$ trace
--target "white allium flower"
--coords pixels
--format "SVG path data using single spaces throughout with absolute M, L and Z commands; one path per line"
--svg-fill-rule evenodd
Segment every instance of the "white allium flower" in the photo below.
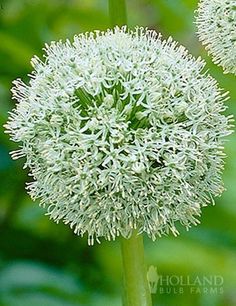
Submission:
M 198 30 L 198 34 L 199 38 L 206 47 L 209 53 L 213 57 L 213 61 L 217 64 L 223 67 L 225 73 L 232 73 L 236 74 L 236 0 L 200 0 L 199 5 L 197 12 L 196 22 Z
M 53 42 L 45 48 L 45 61 L 35 57 L 31 61 L 34 68 L 28 86 L 20 80 L 14 81 L 13 96 L 19 102 L 12 112 L 6 127 L 13 140 L 21 144 L 21 149 L 12 153 L 13 158 L 26 156 L 25 166 L 30 168 L 34 181 L 27 186 L 33 199 L 39 198 L 42 205 L 47 207 L 49 216 L 56 221 L 61 220 L 72 227 L 77 235 L 87 234 L 90 245 L 101 236 L 109 240 L 121 235 L 128 238 L 133 228 L 138 228 L 139 232 L 146 232 L 151 238 L 172 232 L 175 236 L 178 232 L 174 224 L 178 221 L 187 228 L 198 223 L 196 217 L 200 215 L 201 208 L 212 201 L 212 196 L 220 195 L 223 190 L 221 175 L 224 154 L 222 146 L 226 135 L 230 134 L 230 118 L 221 113 L 226 109 L 223 102 L 228 96 L 222 93 L 214 79 L 203 72 L 204 62 L 189 55 L 185 49 L 169 39 L 163 42 L 156 32 L 140 28 L 130 31 L 124 27 L 104 32 L 87 33 L 75 36 L 73 42 Z

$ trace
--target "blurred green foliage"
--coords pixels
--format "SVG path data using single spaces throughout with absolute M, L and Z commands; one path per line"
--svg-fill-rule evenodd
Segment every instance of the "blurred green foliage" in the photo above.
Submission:
M 106 29 L 109 25 L 107 0 L 53 0 L 49 1 L 45 0 L 2 0 L 0 6 L 0 177 L 0 306 L 29 306 L 120 305 L 121 279 L 121 261 L 119 247 L 119 241 L 88 247 L 86 239 L 77 238 L 64 224 L 56 225 L 44 215 L 44 210 L 30 200 L 24 189 L 25 181 L 30 181 L 26 171 L 22 170 L 23 161 L 11 162 L 8 152 L 16 148 L 4 133 L 2 125 L 6 122 L 8 111 L 13 107 L 15 102 L 11 100 L 10 90 L 12 80 L 19 77 L 27 81 L 27 75 L 30 71 L 30 59 L 35 54 L 41 56 L 44 43 L 59 39 L 72 38 L 74 34 L 95 29 Z M 187 291 L 183 294 L 172 293 L 153 294 L 154 305 L 165 306 L 231 306 L 236 305 L 236 196 L 235 188 L 236 184 L 236 137 L 232 134 L 226 145 L 227 160 L 224 175 L 224 179 L 227 190 L 221 198 L 216 200 L 217 206 L 204 208 L 200 226 L 187 232 L 180 228 L 181 234 L 178 238 L 168 237 L 162 238 L 155 242 L 145 239 L 148 265 L 156 266 L 159 275 L 197 276 L 212 275 L 220 275 L 224 278 L 223 293 L 204 293 L 192 294 Z M 171 36 L 189 49 L 192 54 L 206 58 L 208 70 L 230 94 L 231 98 L 228 102 L 228 113 L 233 113 L 236 117 L 236 77 L 231 75 L 223 75 L 222 70 L 214 65 L 199 43 L 195 34 L 194 15 L 198 0 L 127 0 L 129 26 L 141 25 L 150 27 L 162 32 L 164 37 Z

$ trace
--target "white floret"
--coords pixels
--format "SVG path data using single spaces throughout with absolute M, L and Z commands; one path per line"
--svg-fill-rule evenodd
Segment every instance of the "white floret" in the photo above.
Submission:
M 198 35 L 200 40 L 206 47 L 206 49 L 212 57 L 214 62 L 219 65 L 223 67 L 225 73 L 231 73 L 236 74 L 236 0 L 200 0 L 196 16 L 196 22 L 198 31 Z

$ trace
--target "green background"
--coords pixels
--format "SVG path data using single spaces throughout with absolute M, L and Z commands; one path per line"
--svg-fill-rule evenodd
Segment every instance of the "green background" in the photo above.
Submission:
M 105 242 L 88 248 L 86 240 L 76 236 L 63 224 L 56 225 L 45 216 L 43 208 L 39 207 L 37 202 L 33 203 L 24 190 L 25 181 L 30 181 L 26 171 L 22 170 L 23 160 L 12 162 L 8 152 L 15 149 L 16 145 L 10 142 L 2 127 L 7 119 L 7 112 L 13 107 L 15 102 L 11 100 L 10 90 L 12 80 L 19 77 L 28 80 L 27 74 L 31 72 L 30 59 L 34 54 L 41 56 L 44 43 L 59 39 L 72 38 L 74 34 L 95 29 L 106 29 L 109 25 L 107 0 L 76 0 L 72 1 L 52 0 L 9 0 L 0 2 L 0 176 L 0 306 L 26 306 L 121 305 L 121 262 L 119 242 Z M 171 286 L 171 291 L 153 294 L 154 305 L 167 306 L 195 306 L 236 305 L 236 189 L 236 139 L 234 134 L 228 138 L 226 146 L 227 155 L 224 179 L 227 190 L 222 197 L 216 200 L 216 206 L 211 206 L 203 209 L 201 224 L 187 232 L 182 228 L 180 237 L 164 237 L 153 242 L 145 237 L 145 246 L 148 265 L 156 266 L 159 275 L 198 278 L 208 277 L 218 275 L 224 279 L 223 294 L 220 290 L 209 292 L 210 286 L 204 289 L 201 285 L 196 288 L 201 291 L 190 292 L 190 286 L 185 286 L 183 294 L 177 292 L 181 286 Z M 140 25 L 161 31 L 164 37 L 171 36 L 189 49 L 192 54 L 205 58 L 210 72 L 230 94 L 231 98 L 228 102 L 228 113 L 236 114 L 236 76 L 224 75 L 221 68 L 215 67 L 197 39 L 194 21 L 194 11 L 197 5 L 197 0 L 128 0 L 128 14 L 129 26 Z

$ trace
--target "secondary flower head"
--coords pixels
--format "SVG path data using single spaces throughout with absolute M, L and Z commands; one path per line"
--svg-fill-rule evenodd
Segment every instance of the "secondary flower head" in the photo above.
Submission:
M 225 73 L 232 73 L 236 74 L 236 0 L 201 0 L 197 11 L 197 15 L 196 22 L 198 30 L 198 34 L 199 38 L 206 47 L 206 48 L 212 56 L 215 63 L 223 67 Z
M 73 42 L 53 42 L 45 47 L 44 62 L 35 56 L 32 60 L 33 69 L 28 86 L 20 80 L 14 81 L 13 96 L 19 102 L 12 112 L 6 127 L 13 140 L 21 144 L 21 149 L 12 153 L 13 158 L 26 156 L 25 167 L 29 167 L 34 180 L 27 186 L 33 199 L 39 198 L 42 205 L 47 207 L 49 216 L 56 221 L 62 220 L 73 228 L 76 234 L 83 235 L 87 233 L 90 245 L 102 236 L 109 240 L 121 235 L 128 238 L 134 228 L 146 233 L 152 238 L 170 233 L 178 234 L 175 224 L 177 220 L 187 228 L 192 224 L 196 224 L 201 208 L 212 201 L 212 197 L 221 194 L 223 190 L 221 175 L 223 164 L 222 144 L 225 136 L 229 134 L 229 119 L 221 113 L 226 109 L 223 103 L 226 97 L 218 87 L 214 79 L 202 72 L 204 64 L 201 60 L 192 58 L 184 48 L 171 40 L 163 41 L 156 32 L 140 28 L 130 31 L 124 27 L 102 32 L 87 33 L 75 36 Z

